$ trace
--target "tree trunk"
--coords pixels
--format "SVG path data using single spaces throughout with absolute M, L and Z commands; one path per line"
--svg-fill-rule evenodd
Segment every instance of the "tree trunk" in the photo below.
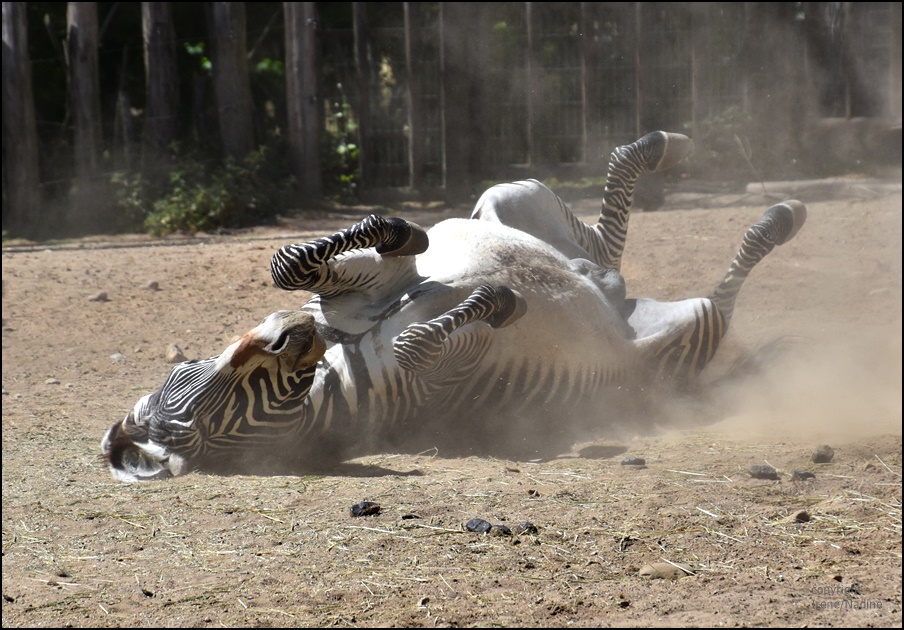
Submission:
M 644 36 L 642 16 L 642 6 L 641 2 L 634 2 L 634 41 L 635 69 L 634 92 L 635 99 L 634 118 L 634 138 L 640 138 L 643 132 L 645 74 L 645 59 L 641 53 L 646 42 Z
M 465 197 L 470 192 L 471 126 L 471 100 L 470 61 L 471 31 L 469 27 L 472 14 L 469 3 L 443 2 L 441 6 L 440 28 L 441 46 L 441 96 L 443 143 L 443 177 L 447 198 L 452 201 Z
M 352 20 L 354 24 L 355 50 L 355 74 L 358 85 L 358 96 L 355 114 L 358 119 L 358 187 L 359 194 L 367 189 L 370 182 L 370 78 L 367 50 L 368 35 L 367 28 L 367 2 L 352 2 Z
M 101 141 L 101 117 L 98 63 L 98 27 L 96 2 L 69 2 L 67 12 L 68 28 L 67 46 L 71 115 L 73 124 L 76 190 L 70 215 L 69 227 L 81 231 L 93 231 L 104 224 L 105 218 L 97 215 L 98 160 Z
M 318 59 L 318 43 L 316 25 L 315 2 L 285 2 L 284 7 L 286 31 L 286 66 L 288 130 L 291 168 L 299 184 L 300 190 L 304 195 L 318 197 L 322 195 L 322 178 L 320 158 L 321 99 L 319 95 L 317 75 Z
M 580 66 L 581 122 L 581 161 L 586 164 L 592 161 L 593 152 L 590 145 L 590 86 L 591 76 L 596 76 L 597 65 L 595 51 L 593 43 L 594 28 L 591 9 L 586 2 L 580 2 L 581 43 Z
M 890 57 L 888 83 L 886 94 L 885 108 L 882 115 L 886 118 L 898 123 L 899 132 L 900 128 L 902 105 L 902 3 L 890 2 L 891 19 L 889 20 L 891 27 L 889 46 Z M 900 155 L 901 147 L 899 134 L 898 139 L 898 155 Z
M 417 190 L 422 186 L 424 174 L 424 147 L 423 118 L 421 104 L 421 93 L 417 60 L 420 53 L 420 17 L 417 13 L 421 3 L 403 2 L 404 17 L 406 75 L 406 97 L 408 109 L 408 131 L 407 135 L 409 176 L 409 187 L 413 190 Z
M 474 26 L 473 44 L 469 51 L 470 58 L 468 77 L 472 97 L 470 113 L 471 127 L 470 155 L 469 159 L 471 183 L 476 184 L 486 179 L 493 168 L 489 146 L 493 134 L 492 115 L 498 106 L 487 86 L 494 80 L 493 72 L 483 60 L 489 58 L 494 25 L 488 3 L 474 3 L 469 6 L 473 12 L 472 18 Z
M 544 163 L 544 155 L 541 144 L 541 132 L 549 132 L 542 128 L 543 117 L 542 112 L 544 102 L 541 87 L 541 71 L 537 46 L 537 29 L 534 23 L 535 17 L 535 8 L 532 2 L 525 2 L 527 47 L 527 91 L 526 95 L 528 127 L 527 137 L 529 162 L 532 167 L 537 167 Z
M 371 182 L 370 154 L 371 150 L 370 133 L 370 82 L 368 50 L 368 33 L 366 15 L 366 2 L 353 2 L 354 47 L 358 94 L 356 106 L 356 113 L 358 124 L 358 148 L 360 169 L 359 176 L 359 193 L 367 189 Z
M 3 212 L 4 228 L 15 234 L 33 236 L 39 226 L 39 218 L 36 213 L 40 200 L 37 137 L 31 76 L 31 64 L 28 56 L 26 10 L 26 2 L 2 2 L 2 36 L 3 42 L 2 65 L 2 106 L 3 178 L 4 187 L 7 192 L 7 206 Z
M 176 139 L 178 102 L 178 86 L 175 37 L 172 19 L 172 4 L 168 2 L 142 2 L 142 14 L 147 96 L 145 135 L 146 147 L 154 154 L 164 154 Z
M 213 74 L 220 130 L 224 150 L 227 155 L 237 160 L 243 159 L 254 147 L 254 138 L 245 28 L 246 24 L 244 2 L 213 2 L 212 7 L 212 54 Z

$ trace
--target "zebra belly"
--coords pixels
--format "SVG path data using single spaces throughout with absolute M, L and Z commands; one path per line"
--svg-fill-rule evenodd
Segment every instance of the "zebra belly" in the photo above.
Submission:
M 325 424 L 324 430 L 366 440 L 414 431 L 429 425 L 454 423 L 488 414 L 494 418 L 523 416 L 534 410 L 573 408 L 578 402 L 594 400 L 603 388 L 629 383 L 638 373 L 639 360 L 629 327 L 597 284 L 576 269 L 559 251 L 522 232 L 488 221 L 450 220 L 430 230 L 431 246 L 416 259 L 419 282 L 386 303 L 392 305 L 367 333 L 353 341 L 329 348 L 311 394 L 312 407 Z M 393 354 L 393 341 L 409 324 L 429 320 L 454 307 L 481 284 L 504 285 L 522 294 L 528 306 L 525 315 L 508 327 L 491 330 L 491 345 L 471 374 L 445 386 L 437 386 L 418 373 L 401 369 Z

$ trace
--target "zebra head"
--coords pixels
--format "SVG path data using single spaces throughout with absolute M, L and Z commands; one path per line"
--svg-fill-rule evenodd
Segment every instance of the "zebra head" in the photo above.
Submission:
M 305 404 L 313 383 L 317 363 L 326 351 L 326 344 L 316 331 L 313 316 L 299 311 L 277 311 L 229 346 L 221 355 L 202 361 L 188 361 L 175 366 L 162 388 L 141 398 L 127 416 L 108 430 L 101 443 L 103 456 L 115 477 L 123 481 L 146 481 L 182 475 L 199 468 L 223 469 L 236 457 L 271 447 L 295 436 L 303 425 Z

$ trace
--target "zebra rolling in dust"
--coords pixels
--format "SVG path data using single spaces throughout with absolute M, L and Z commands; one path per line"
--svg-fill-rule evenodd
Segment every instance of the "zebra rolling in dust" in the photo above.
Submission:
M 177 364 L 161 389 L 140 399 L 126 417 L 112 426 L 102 440 L 103 455 L 115 477 L 128 482 L 162 479 L 195 471 L 242 472 L 258 470 L 262 464 L 313 467 L 392 448 L 421 448 L 441 443 L 492 454 L 516 443 L 549 444 L 581 421 L 603 426 L 612 419 L 617 396 L 635 396 L 651 385 L 679 391 L 691 386 L 714 356 L 729 325 L 738 291 L 752 268 L 775 247 L 790 240 L 806 220 L 806 208 L 796 200 L 773 205 L 747 233 L 724 278 L 709 297 L 666 302 L 628 297 L 620 270 L 635 184 L 641 173 L 666 170 L 687 156 L 693 144 L 682 134 L 653 132 L 612 152 L 601 213 L 596 225 L 583 224 L 544 184 L 531 180 L 493 186 L 479 199 L 470 219 L 446 219 L 427 232 L 404 219 L 372 216 L 340 232 L 310 242 L 284 246 L 271 260 L 272 279 L 281 289 L 310 291 L 315 296 L 299 310 L 276 311 L 214 358 Z

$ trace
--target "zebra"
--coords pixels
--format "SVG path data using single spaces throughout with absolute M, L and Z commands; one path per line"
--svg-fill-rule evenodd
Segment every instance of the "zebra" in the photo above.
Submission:
M 341 231 L 309 242 L 285 245 L 271 259 L 271 275 L 277 288 L 314 294 L 300 309 L 274 312 L 217 356 L 175 365 L 161 389 L 142 397 L 102 438 L 102 454 L 114 477 L 127 482 L 161 479 L 196 471 L 242 472 L 264 462 L 316 467 L 384 449 L 411 448 L 444 440 L 491 452 L 509 436 L 543 440 L 585 417 L 598 426 L 610 422 L 616 396 L 633 396 L 654 385 L 678 391 L 692 387 L 717 350 L 728 329 L 738 294 L 749 273 L 773 248 L 791 240 L 806 220 L 806 206 L 795 199 L 773 205 L 749 230 L 723 278 L 709 296 L 669 302 L 629 297 L 620 271 L 635 185 L 640 174 L 672 168 L 692 151 L 692 141 L 682 134 L 656 131 L 611 152 L 599 221 L 587 226 L 551 190 L 535 179 L 493 186 L 478 199 L 470 218 L 447 219 L 427 231 L 403 218 L 372 215 Z

